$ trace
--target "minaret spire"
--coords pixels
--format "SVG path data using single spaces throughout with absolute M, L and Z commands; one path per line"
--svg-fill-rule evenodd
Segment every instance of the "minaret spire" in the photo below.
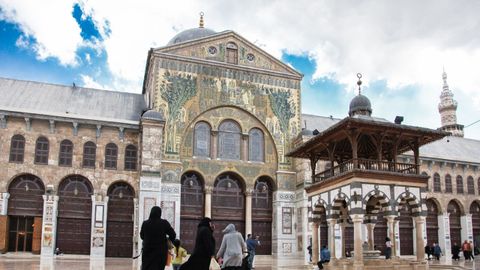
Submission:
M 200 17 L 199 28 L 204 28 L 204 17 L 203 19 L 204 15 L 204 12 L 200 12 Z
M 443 82 L 443 89 L 440 96 L 440 102 L 438 106 L 438 109 L 441 116 L 441 122 L 442 126 L 440 129 L 444 131 L 451 132 L 453 136 L 464 137 L 463 127 L 465 126 L 457 124 L 456 112 L 458 104 L 453 98 L 453 94 L 448 85 L 447 80 L 447 74 L 443 67 L 443 72 L 442 76 Z

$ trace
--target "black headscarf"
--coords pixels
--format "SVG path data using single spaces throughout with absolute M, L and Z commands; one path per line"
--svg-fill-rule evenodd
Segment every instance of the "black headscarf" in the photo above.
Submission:
M 149 220 L 157 220 L 161 218 L 161 215 L 162 211 L 160 207 L 159 206 L 156 206 L 152 207 L 149 218 Z
M 198 225 L 198 227 L 210 227 L 210 225 L 211 219 L 207 217 L 204 217 L 200 222 Z

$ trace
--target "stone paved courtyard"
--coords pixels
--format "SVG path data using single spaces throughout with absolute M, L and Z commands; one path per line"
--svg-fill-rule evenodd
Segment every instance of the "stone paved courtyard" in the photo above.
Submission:
M 43 259 L 39 256 L 35 256 L 30 254 L 9 254 L 0 255 L 0 270 L 71 270 L 138 270 L 137 260 L 125 259 L 108 258 L 104 260 L 98 259 L 91 259 L 87 256 L 76 256 L 68 255 L 56 257 L 49 259 Z M 255 270 L 263 270 L 286 269 L 292 270 L 309 269 L 314 269 L 304 264 L 303 260 L 292 258 L 273 259 L 269 256 L 259 256 L 257 261 Z M 446 264 L 463 266 L 467 269 L 471 269 L 480 270 L 480 256 L 477 256 L 475 262 L 464 262 L 463 260 L 459 262 L 446 262 L 444 257 L 441 263 Z M 430 264 L 437 264 L 439 263 L 431 261 Z

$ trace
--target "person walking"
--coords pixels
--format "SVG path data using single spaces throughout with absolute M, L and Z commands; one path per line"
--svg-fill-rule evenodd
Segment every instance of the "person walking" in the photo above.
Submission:
M 180 270 L 209 270 L 211 260 L 215 253 L 215 240 L 213 236 L 214 226 L 210 218 L 206 217 L 200 221 L 197 228 L 197 232 L 195 246 L 191 256 L 180 268 Z
M 249 234 L 249 238 L 246 242 L 248 254 L 248 265 L 249 269 L 253 269 L 253 263 L 256 252 L 256 248 L 259 244 L 258 237 L 257 235 L 254 239 L 253 235 Z
M 467 240 L 466 239 L 462 245 L 462 249 L 465 260 L 469 260 L 471 259 L 470 254 L 470 246 Z
M 141 227 L 140 236 L 143 241 L 142 262 L 141 270 L 164 270 L 167 260 L 168 249 L 167 236 L 172 242 L 175 240 L 176 234 L 168 221 L 164 219 L 161 219 L 161 208 L 155 205 L 151 210 L 149 218 L 143 222 Z
M 439 245 L 435 243 L 433 243 L 433 253 L 437 261 L 438 260 L 439 260 L 442 253 L 441 249 Z
M 242 265 L 243 251 L 247 251 L 247 247 L 243 238 L 241 234 L 236 231 L 234 224 L 228 224 L 224 230 L 222 231 L 224 235 L 222 241 L 220 248 L 217 253 L 217 257 L 219 261 L 222 261 L 222 265 L 221 268 L 227 270 L 240 270 Z
M 470 259 L 473 260 L 474 260 L 474 247 L 472 241 L 469 241 L 469 251 Z
M 392 250 L 392 245 L 391 241 L 389 237 L 386 237 L 385 242 L 385 257 L 386 259 L 390 259 L 391 258 Z
M 186 250 L 182 247 L 181 246 L 181 242 L 179 239 L 175 239 L 175 240 L 173 243 L 173 244 L 175 248 L 175 258 L 172 263 L 173 269 L 174 270 L 179 270 L 183 262 L 183 260 L 187 255 L 187 254 Z
M 460 247 L 458 246 L 456 242 L 455 242 L 453 246 L 452 247 L 452 259 L 454 260 L 458 260 L 460 259 L 459 255 L 460 251 Z
M 431 260 L 432 251 L 431 250 L 430 245 L 429 247 L 428 242 L 424 249 L 424 251 L 427 256 L 427 260 Z

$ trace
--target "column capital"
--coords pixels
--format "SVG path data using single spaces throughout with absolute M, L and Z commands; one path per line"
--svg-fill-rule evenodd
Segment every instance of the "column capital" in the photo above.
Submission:
M 414 217 L 415 222 L 418 223 L 425 223 L 426 221 L 426 217 L 424 216 L 418 216 Z
M 351 215 L 351 218 L 354 223 L 361 222 L 363 222 L 364 218 L 364 215 L 362 214 L 353 214 L 355 215 Z
M 393 222 L 391 223 L 395 222 L 395 218 L 397 218 L 397 216 L 395 215 L 388 215 L 384 217 L 386 218 L 388 222 Z
M 248 188 L 247 188 L 244 194 L 248 197 L 251 197 L 253 195 L 254 189 Z
M 312 222 L 312 227 L 318 229 L 319 227 L 319 223 L 315 222 Z
M 0 193 L 0 198 L 3 199 L 8 199 L 10 197 L 10 193 L 6 192 L 2 193 Z
M 331 219 L 328 219 L 326 220 L 328 224 L 335 225 L 337 223 L 337 219 L 329 218 Z
M 214 187 L 210 186 L 205 186 L 204 193 L 207 194 L 212 194 Z
M 219 132 L 218 130 L 211 130 L 211 135 L 213 136 L 217 136 Z

